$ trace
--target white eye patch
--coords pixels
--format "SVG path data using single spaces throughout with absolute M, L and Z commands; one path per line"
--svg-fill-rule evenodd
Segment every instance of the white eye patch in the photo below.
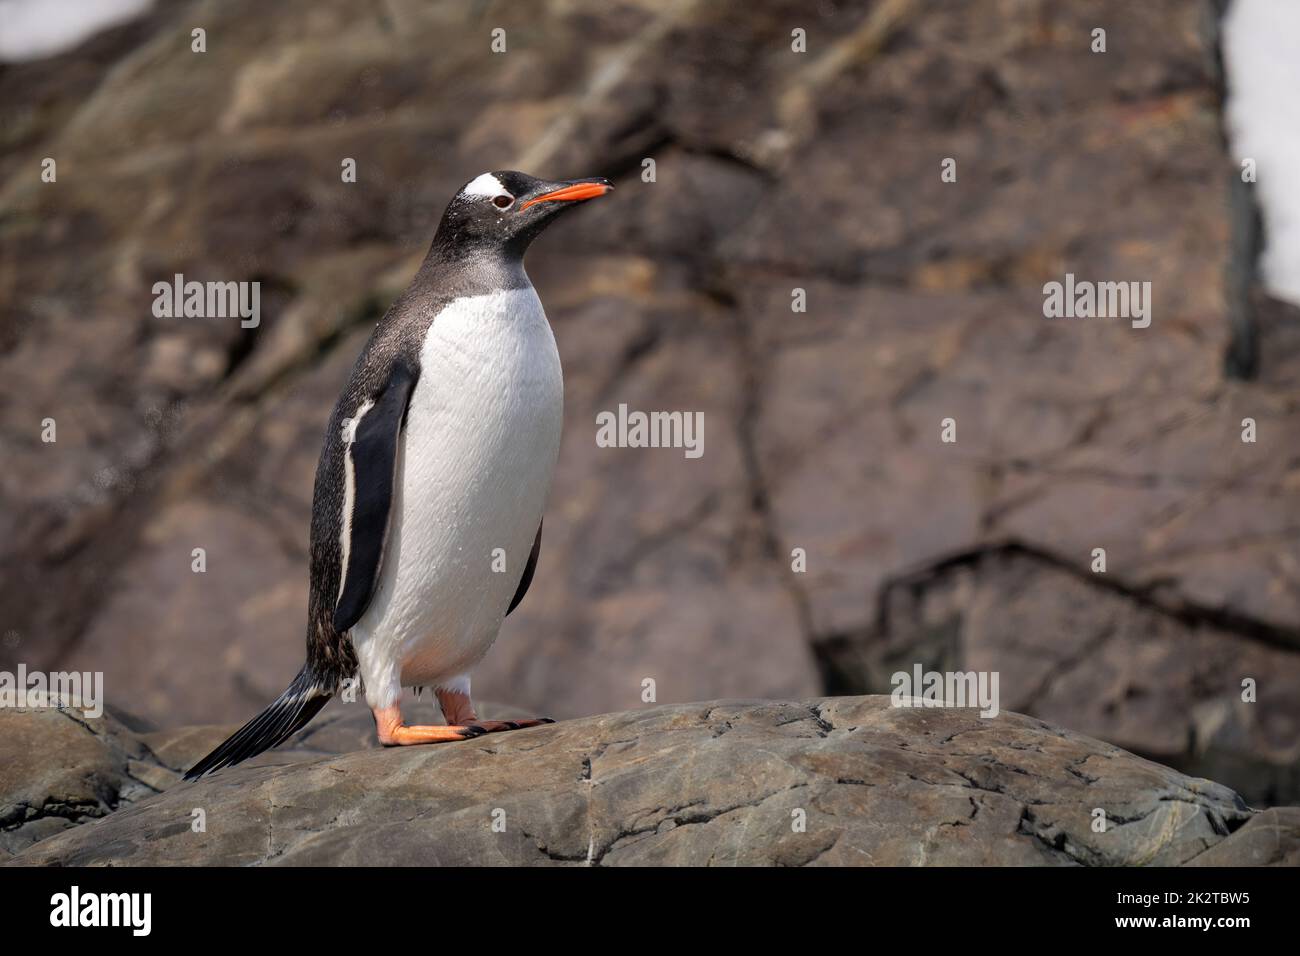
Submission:
M 466 185 L 462 191 L 463 196 L 490 197 L 507 191 L 497 178 L 490 173 L 483 173 Z

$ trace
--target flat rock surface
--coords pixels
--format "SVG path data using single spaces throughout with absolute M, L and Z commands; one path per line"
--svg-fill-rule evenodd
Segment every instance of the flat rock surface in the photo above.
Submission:
M 300 746 L 264 756 L 265 765 L 237 768 L 122 807 L 106 819 L 51 836 L 15 856 L 10 864 L 267 865 L 354 864 L 389 865 L 515 864 L 520 865 L 873 865 L 1175 865 L 1208 860 L 1224 865 L 1296 862 L 1300 823 L 1292 809 L 1255 814 L 1229 788 L 1171 770 L 1103 743 L 1014 713 L 986 720 L 970 709 L 894 708 L 886 696 L 674 705 L 581 719 L 444 746 L 360 750 L 325 756 Z M 314 744 L 323 748 L 329 735 L 345 745 L 365 715 L 358 706 L 323 726 Z M 174 753 L 202 751 L 192 730 L 173 738 Z M 193 832 L 194 811 L 202 809 L 206 831 Z M 1100 810 L 1107 821 L 1103 833 L 1093 829 Z

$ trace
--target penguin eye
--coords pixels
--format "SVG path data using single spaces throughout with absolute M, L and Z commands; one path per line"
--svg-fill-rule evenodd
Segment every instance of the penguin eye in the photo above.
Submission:
M 514 197 L 507 194 L 499 194 L 492 201 L 495 206 L 500 209 L 505 209 L 511 206 L 514 201 Z

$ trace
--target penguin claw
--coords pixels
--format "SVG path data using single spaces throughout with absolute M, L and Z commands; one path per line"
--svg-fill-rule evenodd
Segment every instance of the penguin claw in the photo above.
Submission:
M 480 733 L 497 733 L 527 728 L 555 722 L 552 718 L 532 718 L 530 719 L 508 720 L 490 720 L 464 725 L 468 728 L 474 728 Z

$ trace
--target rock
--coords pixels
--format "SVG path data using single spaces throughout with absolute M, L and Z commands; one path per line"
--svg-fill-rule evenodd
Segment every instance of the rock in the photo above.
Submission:
M 193 726 L 161 730 L 131 714 L 109 707 L 98 719 L 77 708 L 4 708 L 0 708 L 0 858 L 5 858 L 54 833 L 97 819 L 124 805 L 158 793 L 179 782 L 184 772 L 234 731 L 239 725 Z M 378 746 L 368 710 L 334 701 L 286 746 L 248 761 L 249 766 L 277 765 Z M 433 701 L 427 695 L 404 706 L 410 720 L 437 722 Z M 525 716 L 518 708 L 489 703 L 477 704 L 481 718 L 498 719 Z
M 1167 595 L 1131 592 L 1103 575 L 1082 571 L 1043 552 L 1008 546 L 975 550 L 885 584 L 877 624 L 869 633 L 826 650 L 841 683 L 883 693 L 892 690 L 891 674 L 920 662 L 925 670 L 999 670 L 1004 707 L 1062 725 L 1087 727 L 1090 734 L 1190 774 L 1226 780 L 1253 806 L 1286 803 L 1300 791 L 1300 698 L 1289 693 L 1300 681 L 1300 657 L 1274 634 L 1242 631 L 1219 624 L 1207 610 L 1167 601 Z M 1258 686 L 1256 702 L 1243 701 L 1241 681 L 1250 677 Z
M 179 774 L 158 759 L 140 735 L 130 730 L 119 715 L 109 710 L 97 718 L 86 717 L 80 709 L 69 707 L 54 709 L 0 708 L 0 857 L 11 855 L 53 834 L 103 816 L 124 805 L 161 791 L 179 779 Z
M 1300 843 L 1296 840 L 1300 832 L 1300 807 L 1270 808 L 1255 815 L 1243 826 L 1228 837 L 1192 860 L 1188 865 L 1217 867 L 1279 865 L 1300 866 Z
M 387 865 L 1173 865 L 1212 860 L 1235 864 L 1295 862 L 1300 848 L 1300 810 L 1253 812 L 1226 786 L 1186 776 L 1103 743 L 1015 713 L 984 720 L 973 710 L 895 708 L 886 696 L 674 705 L 581 719 L 444 746 L 304 754 L 298 744 L 261 766 L 240 767 L 129 805 L 104 820 L 52 836 L 16 855 L 9 865 Z M 366 717 L 355 705 L 326 731 L 340 734 Z M 195 808 L 205 811 L 206 833 L 190 828 Z M 1106 814 L 1106 832 L 1093 831 L 1098 809 Z

